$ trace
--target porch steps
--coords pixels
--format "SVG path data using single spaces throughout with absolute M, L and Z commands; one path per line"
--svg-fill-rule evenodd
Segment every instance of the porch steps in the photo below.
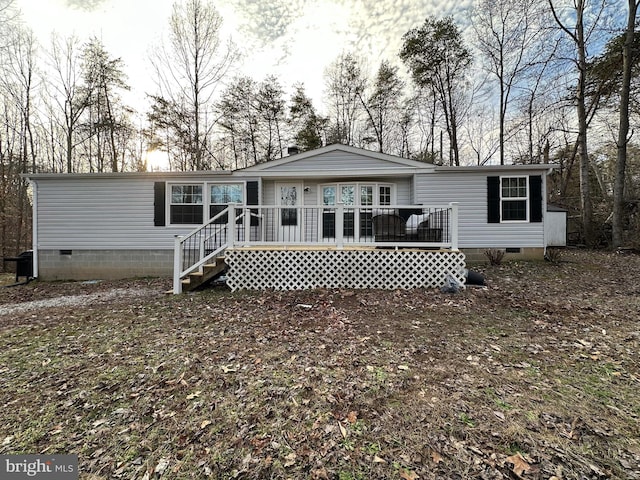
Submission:
M 207 283 L 222 273 L 226 269 L 225 256 L 217 257 L 213 263 L 203 265 L 202 271 L 190 273 L 186 278 L 182 280 L 182 287 L 183 291 L 191 291 Z

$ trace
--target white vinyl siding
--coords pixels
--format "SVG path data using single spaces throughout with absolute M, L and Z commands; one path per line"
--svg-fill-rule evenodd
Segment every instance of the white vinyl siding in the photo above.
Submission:
M 268 172 L 289 172 L 300 173 L 300 178 L 304 177 L 305 172 L 322 170 L 328 172 L 344 172 L 349 173 L 361 170 L 373 170 L 388 171 L 393 173 L 397 173 L 403 169 L 411 170 L 410 168 L 403 165 L 385 160 L 343 151 L 325 152 L 322 156 L 313 156 L 265 168 L 263 171 Z
M 38 249 L 99 249 L 149 249 L 174 249 L 174 236 L 189 233 L 194 225 L 168 225 L 164 227 L 154 227 L 154 182 L 167 180 L 167 219 L 169 215 L 171 185 L 187 184 L 192 185 L 200 182 L 181 181 L 176 177 L 125 177 L 117 178 L 78 177 L 66 179 L 62 177 L 38 179 L 36 185 L 38 190 L 37 221 Z M 204 179 L 209 185 L 215 182 L 214 176 Z M 228 174 L 220 181 L 228 180 Z
M 439 172 L 432 174 L 417 174 L 415 180 L 415 202 L 425 205 L 445 205 L 451 202 L 459 202 L 459 248 L 509 248 L 542 247 L 544 243 L 544 223 L 513 222 L 499 223 L 487 223 L 487 177 L 492 175 L 482 172 Z

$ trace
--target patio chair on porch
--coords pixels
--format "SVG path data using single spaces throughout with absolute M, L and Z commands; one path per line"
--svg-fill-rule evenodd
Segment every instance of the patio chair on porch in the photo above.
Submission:
M 373 226 L 373 231 L 376 242 L 401 241 L 406 239 L 406 221 L 401 217 L 394 214 L 383 214 L 381 215 L 377 215 L 372 218 Z

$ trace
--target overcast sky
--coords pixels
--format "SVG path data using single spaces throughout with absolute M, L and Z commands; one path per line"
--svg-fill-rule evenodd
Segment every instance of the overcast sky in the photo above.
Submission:
M 402 35 L 411 28 L 421 25 L 428 15 L 442 16 L 453 15 L 459 23 L 466 23 L 472 0 L 225 0 L 212 2 L 224 18 L 226 34 L 231 35 L 244 54 L 238 69 L 259 81 L 269 74 L 277 75 L 286 88 L 297 81 L 303 82 L 319 108 L 323 83 L 323 74 L 326 67 L 343 51 L 353 51 L 366 58 L 373 71 L 384 58 L 396 63 Z M 48 46 L 51 32 L 55 31 L 63 36 L 75 34 L 83 40 L 95 35 L 101 39 L 112 56 L 124 60 L 133 96 L 141 98 L 147 93 L 154 93 L 154 83 L 149 77 L 148 52 L 159 40 L 161 31 L 166 30 L 173 0 L 15 0 L 21 10 L 25 23 L 33 29 L 43 45 Z

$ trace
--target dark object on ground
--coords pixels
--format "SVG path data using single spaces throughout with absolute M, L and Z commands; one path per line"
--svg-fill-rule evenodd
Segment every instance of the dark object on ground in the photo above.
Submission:
M 3 260 L 5 262 L 15 262 L 16 264 L 16 285 L 27 284 L 33 277 L 33 250 L 29 250 L 21 253 L 15 257 L 4 257 Z M 21 283 L 19 280 L 20 277 L 25 277 L 25 281 Z
M 475 285 L 482 286 L 486 285 L 484 276 L 480 273 L 469 270 L 465 270 L 465 285 Z

